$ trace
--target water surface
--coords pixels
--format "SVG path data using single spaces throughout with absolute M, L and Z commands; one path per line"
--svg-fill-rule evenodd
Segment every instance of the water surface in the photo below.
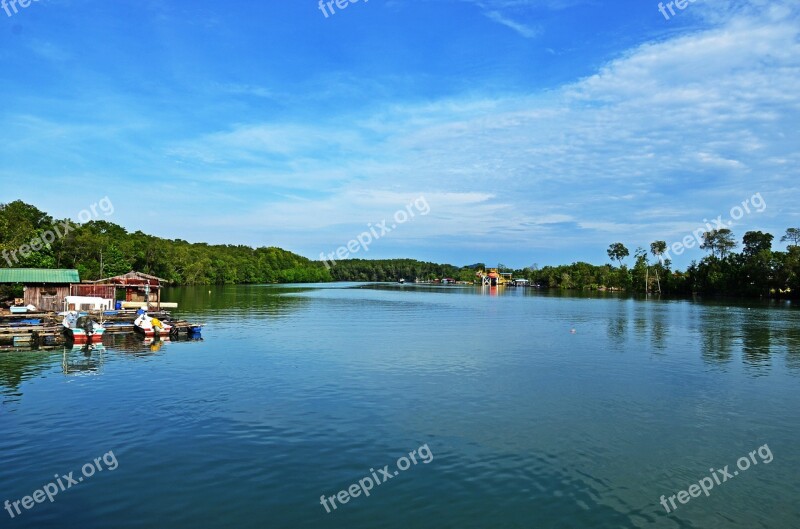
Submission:
M 168 290 L 164 298 L 180 302 L 179 316 L 207 323 L 202 341 L 147 346 L 132 337 L 119 337 L 100 351 L 0 353 L 0 501 L 20 499 L 53 480 L 112 450 L 120 466 L 101 472 L 14 518 L 0 510 L 1 527 L 342 528 L 788 528 L 800 526 L 800 454 L 800 313 L 788 303 L 715 303 L 627 299 L 612 295 L 569 297 L 524 290 L 493 291 L 477 288 L 339 284 L 335 285 L 204 287 Z M 766 444 L 774 456 L 668 514 L 658 501 L 683 489 Z M 426 444 L 432 456 L 328 514 L 319 499 L 334 494 Z

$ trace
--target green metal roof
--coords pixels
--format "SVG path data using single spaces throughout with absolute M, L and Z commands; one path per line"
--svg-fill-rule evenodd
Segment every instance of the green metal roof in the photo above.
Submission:
M 34 284 L 40 283 L 59 284 L 80 283 L 79 272 L 73 269 L 34 269 L 12 268 L 0 268 L 0 284 L 5 283 L 11 283 Z

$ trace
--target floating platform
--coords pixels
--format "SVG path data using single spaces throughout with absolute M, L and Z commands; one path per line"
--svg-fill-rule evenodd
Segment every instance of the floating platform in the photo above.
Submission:
M 163 309 L 178 309 L 178 304 L 174 302 L 148 302 L 129 302 L 125 301 L 120 303 L 123 309 L 141 309 L 139 308 L 157 309 L 159 306 Z
M 45 313 L 5 314 L 0 316 L 0 350 L 19 350 L 42 349 L 62 346 L 70 342 L 64 333 L 64 328 L 61 323 L 62 317 L 53 312 Z M 106 328 L 105 334 L 129 334 L 134 332 L 134 321 L 138 315 L 136 310 L 121 310 L 117 311 L 81 311 L 100 323 Z M 173 329 L 169 336 L 176 337 L 184 336 L 190 338 L 200 336 L 204 324 L 190 322 L 183 320 L 174 320 L 168 311 L 148 312 L 148 314 L 170 324 Z
M 45 346 L 57 346 L 65 344 L 67 340 L 63 332 L 63 328 L 60 324 L 54 325 L 15 326 L 0 326 L 0 348 L 37 348 Z

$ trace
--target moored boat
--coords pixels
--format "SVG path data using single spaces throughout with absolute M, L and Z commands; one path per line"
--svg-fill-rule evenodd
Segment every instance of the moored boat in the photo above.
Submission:
M 89 316 L 83 315 L 76 311 L 70 311 L 65 314 L 62 324 L 64 328 L 64 332 L 69 340 L 75 345 L 94 344 L 102 343 L 102 338 L 105 332 L 105 327 L 101 324 L 91 319 Z
M 157 336 L 165 337 L 169 336 L 172 330 L 172 326 L 156 318 L 150 317 L 146 312 L 142 312 L 134 322 L 134 329 L 141 333 L 146 337 L 151 338 Z

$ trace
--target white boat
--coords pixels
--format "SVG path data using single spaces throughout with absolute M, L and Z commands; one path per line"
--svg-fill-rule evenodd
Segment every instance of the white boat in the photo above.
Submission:
M 76 311 L 69 311 L 64 316 L 62 323 L 65 333 L 68 337 L 75 345 L 92 344 L 97 344 L 102 343 L 102 338 L 106 330 L 104 326 L 91 319 L 89 316 L 83 315 Z
M 172 330 L 172 326 L 157 319 L 150 317 L 146 312 L 141 314 L 140 314 L 134 322 L 134 328 L 138 331 L 144 334 L 144 337 L 151 338 L 157 335 L 164 337 L 169 336 Z

